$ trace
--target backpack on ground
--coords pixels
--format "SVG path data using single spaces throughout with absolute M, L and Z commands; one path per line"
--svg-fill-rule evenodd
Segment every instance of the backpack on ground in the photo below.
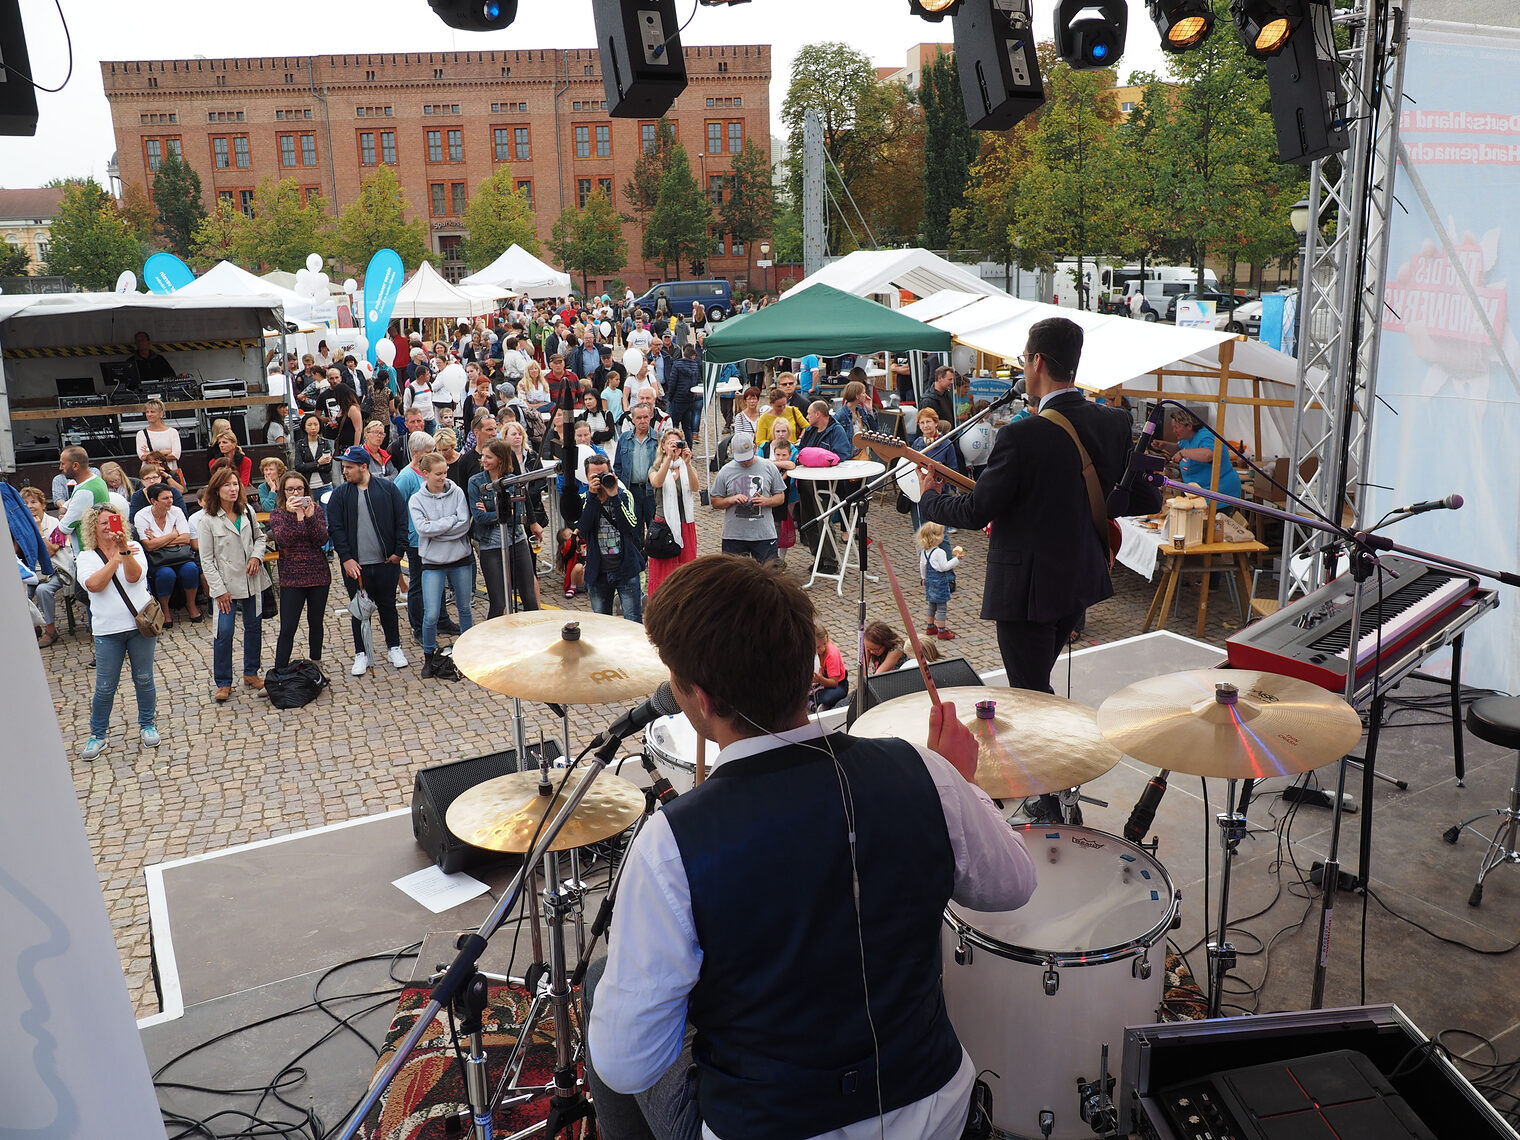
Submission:
M 318 664 L 306 659 L 291 661 L 285 667 L 269 669 L 264 676 L 264 691 L 275 708 L 290 709 L 303 707 L 312 702 L 331 683 Z

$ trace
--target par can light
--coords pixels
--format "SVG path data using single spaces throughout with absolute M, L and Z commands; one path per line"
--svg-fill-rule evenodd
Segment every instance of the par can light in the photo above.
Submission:
M 1247 53 L 1257 59 L 1268 59 L 1280 53 L 1288 43 L 1289 38 L 1303 20 L 1304 14 L 1303 0 L 1232 0 L 1231 9 L 1239 37 Z
M 911 14 L 932 22 L 940 22 L 946 17 L 954 14 L 956 9 L 960 7 L 962 0 L 909 0 L 909 9 Z
M 1211 34 L 1214 23 L 1214 15 L 1207 0 L 1147 0 L 1148 9 L 1158 31 L 1162 48 L 1168 52 L 1179 53 L 1198 46 Z

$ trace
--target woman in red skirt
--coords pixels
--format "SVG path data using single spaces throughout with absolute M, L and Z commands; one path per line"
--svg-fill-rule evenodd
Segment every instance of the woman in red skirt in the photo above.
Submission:
M 656 490 L 655 518 L 666 521 L 681 549 L 678 557 L 665 559 L 650 557 L 648 565 L 647 595 L 652 598 L 661 582 L 680 565 L 697 558 L 697 539 L 694 519 L 698 490 L 697 476 L 690 449 L 680 429 L 671 428 L 661 436 L 657 457 L 649 473 L 649 483 Z

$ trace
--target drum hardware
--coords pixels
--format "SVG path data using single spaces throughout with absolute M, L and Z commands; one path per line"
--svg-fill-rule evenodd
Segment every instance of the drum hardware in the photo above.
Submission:
M 1059 989 L 1060 982 L 1059 975 L 1055 968 L 1055 961 L 1053 957 L 1046 960 L 1046 968 L 1042 976 L 1042 987 L 1046 996 L 1055 996 Z
M 1109 1073 L 1109 1045 L 1105 1043 L 1101 1046 L 1100 1076 L 1097 1081 L 1089 1082 L 1082 1078 L 1078 1079 L 1079 1112 L 1081 1119 L 1098 1136 L 1108 1136 L 1118 1131 L 1119 1113 L 1113 1095 L 1117 1078 Z

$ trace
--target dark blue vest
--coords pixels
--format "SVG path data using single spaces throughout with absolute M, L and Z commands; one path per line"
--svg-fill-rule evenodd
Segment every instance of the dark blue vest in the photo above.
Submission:
M 940 981 L 940 923 L 954 884 L 954 857 L 937 790 L 916 749 L 901 741 L 860 739 L 839 735 L 829 738 L 853 794 L 862 922 L 872 1015 L 880 1050 L 882 1104 L 878 1110 L 872 1038 L 865 1011 L 846 819 L 840 782 L 822 741 L 791 745 L 722 764 L 703 785 L 664 808 L 687 873 L 703 966 L 689 1000 L 702 1119 L 724 1140 L 793 1140 L 826 1132 L 920 1100 L 944 1086 L 960 1068 L 961 1050 L 945 1008 Z

